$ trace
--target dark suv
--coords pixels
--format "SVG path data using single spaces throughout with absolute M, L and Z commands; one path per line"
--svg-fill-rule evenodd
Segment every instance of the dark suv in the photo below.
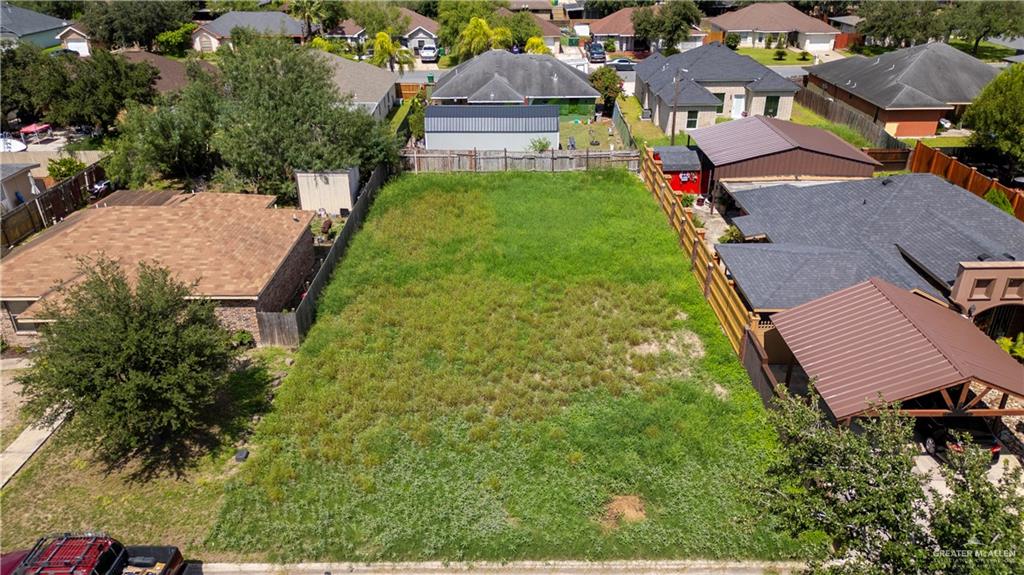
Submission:
M 999 459 L 1001 451 L 1001 445 L 991 430 L 984 418 L 973 416 L 952 417 L 918 417 L 915 426 L 915 431 L 920 438 L 926 452 L 943 463 L 949 463 L 949 451 L 963 452 L 964 444 L 956 438 L 959 436 L 969 441 L 978 447 L 989 450 L 991 454 L 990 464 L 995 464 Z
M 587 56 L 590 63 L 604 63 L 606 60 L 606 53 L 602 44 L 598 42 L 591 42 L 587 48 Z

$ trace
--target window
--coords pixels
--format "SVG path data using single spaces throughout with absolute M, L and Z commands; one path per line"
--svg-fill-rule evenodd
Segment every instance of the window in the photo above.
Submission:
M 712 93 L 719 99 L 719 103 L 716 109 L 716 114 L 722 114 L 724 109 L 724 104 L 726 93 Z
M 994 279 L 977 279 L 974 283 L 969 299 L 989 299 L 992 294 L 992 290 L 994 286 Z
M 778 110 L 780 98 L 779 96 L 767 96 L 765 102 L 764 115 L 768 117 L 776 117 L 778 114 Z
M 759 44 L 763 44 L 764 42 L 765 36 L 763 33 L 759 33 L 757 37 L 757 41 Z
M 696 110 L 687 110 L 686 129 L 693 129 L 697 128 L 698 114 L 700 113 Z
M 1003 299 L 1024 299 L 1024 278 L 1013 278 L 1008 279 Z

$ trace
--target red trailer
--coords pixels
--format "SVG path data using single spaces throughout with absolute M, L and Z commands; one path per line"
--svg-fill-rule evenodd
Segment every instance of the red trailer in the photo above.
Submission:
M 655 160 L 660 160 L 662 172 L 668 180 L 671 189 L 678 192 L 697 195 L 701 194 L 701 184 L 702 174 L 700 161 L 696 151 L 684 146 L 668 146 L 664 147 L 654 147 Z

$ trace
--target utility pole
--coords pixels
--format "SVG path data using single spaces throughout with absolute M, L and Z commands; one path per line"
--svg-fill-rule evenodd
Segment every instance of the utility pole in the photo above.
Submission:
M 672 117 L 670 141 L 670 146 L 675 146 L 676 130 L 676 121 L 678 101 L 681 87 L 681 74 L 688 72 L 688 69 L 680 68 L 673 77 L 673 82 L 675 86 L 674 94 L 671 113 L 672 113 Z

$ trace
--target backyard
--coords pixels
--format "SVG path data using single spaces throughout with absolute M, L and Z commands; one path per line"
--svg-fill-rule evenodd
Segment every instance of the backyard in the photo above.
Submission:
M 616 151 L 624 149 L 621 139 L 614 129 L 611 119 L 602 117 L 596 122 L 585 123 L 588 119 L 561 120 L 559 124 L 560 141 L 563 148 L 568 149 L 570 138 L 574 138 L 577 150 L 583 150 L 588 148 L 592 150 L 610 150 L 612 145 Z M 597 141 L 598 145 L 589 145 L 593 141 Z
M 871 143 L 852 127 L 842 124 L 832 122 L 817 114 L 801 104 L 794 102 L 790 120 L 795 123 L 815 127 L 829 131 L 856 147 L 860 148 L 871 147 Z
M 620 110 L 633 138 L 638 144 L 643 143 L 649 146 L 661 146 L 670 144 L 670 138 L 656 125 L 650 121 L 640 119 L 642 108 L 638 99 L 634 96 L 619 97 L 618 102 Z

